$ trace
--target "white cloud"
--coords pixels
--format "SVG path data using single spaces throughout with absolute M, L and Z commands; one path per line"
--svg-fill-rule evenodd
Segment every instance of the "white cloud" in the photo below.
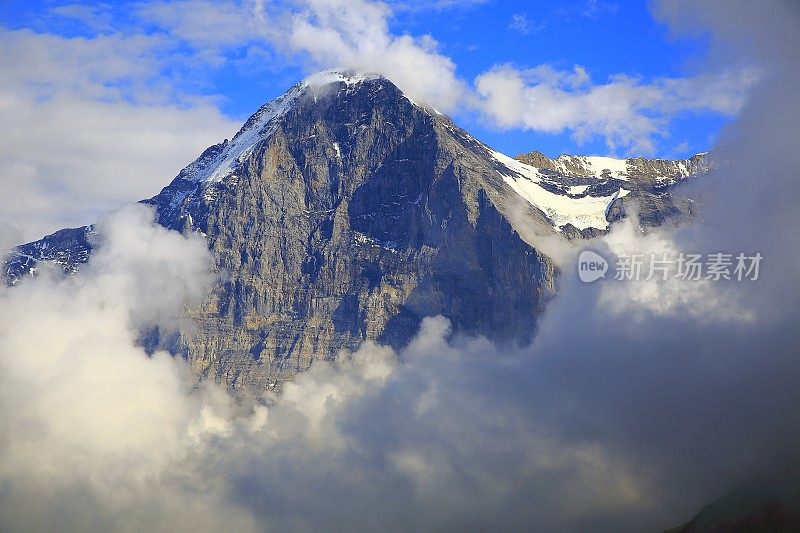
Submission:
M 666 529 L 752 471 L 762 472 L 797 445 L 785 436 L 796 428 L 796 418 L 782 416 L 781 403 L 800 383 L 786 348 L 796 333 L 767 348 L 762 337 L 781 332 L 772 315 L 753 329 L 710 314 L 703 323 L 680 306 L 663 315 L 647 314 L 651 303 L 634 298 L 608 313 L 599 287 L 579 284 L 565 276 L 563 291 L 544 319 L 536 345 L 522 349 L 501 349 L 484 340 L 451 338 L 449 322 L 440 316 L 424 320 L 420 334 L 397 357 L 391 349 L 368 343 L 334 367 L 320 360 L 265 405 L 235 402 L 210 382 L 198 387 L 182 361 L 159 352 L 150 357 L 136 344 L 138 328 L 156 325 L 172 328 L 185 300 L 197 302 L 207 281 L 208 253 L 201 238 L 188 239 L 154 225 L 146 207 L 136 205 L 99 224 L 103 238 L 93 261 L 77 277 L 54 279 L 41 276 L 0 292 L 0 400 L 4 407 L 0 421 L 0 526 L 9 529 L 204 530 L 433 529 L 489 526 L 503 530 L 534 526 L 546 531 Z M 651 246 L 652 240 L 632 233 L 616 237 L 630 246 Z M 782 380 L 759 384 L 765 366 Z M 714 310 L 701 299 L 693 300 L 697 312 Z M 778 307 L 784 312 L 797 302 L 789 298 Z M 622 289 L 615 297 L 631 297 Z
M 509 65 L 500 65 L 478 76 L 475 81 L 481 109 L 487 119 L 500 129 L 520 128 L 549 133 L 570 132 L 578 144 L 600 135 L 612 150 L 622 150 L 640 155 L 655 153 L 655 138 L 667 136 L 669 119 L 681 112 L 702 111 L 734 116 L 744 102 L 745 89 L 755 81 L 756 75 L 749 69 L 724 72 L 720 75 L 704 74 L 689 78 L 661 78 L 648 83 L 623 75 L 612 76 L 606 84 L 593 84 L 585 68 L 577 65 L 570 71 L 557 71 L 547 64 L 521 71 Z
M 198 0 L 183 0 L 175 2 L 155 1 L 137 5 L 136 14 L 147 22 L 155 24 L 167 31 L 170 35 L 200 47 L 212 47 L 238 45 L 254 41 L 258 34 L 252 12 L 252 7 L 249 2 Z
M 134 205 L 98 224 L 102 236 L 92 262 L 73 278 L 40 276 L 0 290 L 0 403 L 4 406 L 0 420 L 0 525 L 5 529 L 202 531 L 374 527 L 397 527 L 396 516 L 405 516 L 402 525 L 422 528 L 485 519 L 513 504 L 516 492 L 538 478 L 549 481 L 543 499 L 530 502 L 531 513 L 541 513 L 558 501 L 540 520 L 581 521 L 583 511 L 615 512 L 640 500 L 639 490 L 623 462 L 594 443 L 568 442 L 525 419 L 523 406 L 504 400 L 494 407 L 468 386 L 478 368 L 490 368 L 504 357 L 483 340 L 456 347 L 448 343 L 449 323 L 443 318 L 428 319 L 397 368 L 393 351 L 368 342 L 335 368 L 324 362 L 316 363 L 267 406 L 239 405 L 209 382 L 194 388 L 194 378 L 181 360 L 160 351 L 149 357 L 136 343 L 139 329 L 154 326 L 172 328 L 184 305 L 197 303 L 207 287 L 209 258 L 203 239 L 185 237 L 154 225 L 149 208 Z
M 0 30 L 0 68 L 7 74 L 0 82 L 0 117 L 8 132 L 0 144 L 0 220 L 23 228 L 23 239 L 30 240 L 63 227 L 91 223 L 101 212 L 157 193 L 176 172 L 208 146 L 235 132 L 237 124 L 224 117 L 210 102 L 202 100 L 175 103 L 176 95 L 160 74 L 163 63 L 162 53 L 170 44 L 161 37 L 103 35 L 92 39 L 63 37 L 26 31 Z
M 156 323 L 169 328 L 182 313 L 184 302 L 197 302 L 205 293 L 209 260 L 205 242 L 199 237 L 188 239 L 153 224 L 151 210 L 135 205 L 98 224 L 104 238 L 93 261 L 80 277 L 50 279 L 46 274 L 13 290 L 0 289 L 1 340 L 0 345 L 0 401 L 1 405 L 0 477 L 4 490 L 0 501 L 3 529 L 68 530 L 217 530 L 227 527 L 253 529 L 253 523 L 231 503 L 221 503 L 213 480 L 190 479 L 191 470 L 179 471 L 169 468 L 208 438 L 210 429 L 203 427 L 211 411 L 228 409 L 231 401 L 207 385 L 192 394 L 188 368 L 162 351 L 149 357 L 134 343 L 139 329 Z
M 315 69 L 337 67 L 383 73 L 410 95 L 446 111 L 454 111 L 464 98 L 465 85 L 455 76 L 455 65 L 450 58 L 438 52 L 436 40 L 429 36 L 393 35 L 388 28 L 388 18 L 391 12 L 386 5 L 365 0 L 307 0 L 298 3 L 298 8 L 287 11 L 263 1 L 258 2 L 256 10 L 265 36 L 277 47 L 291 54 L 303 54 Z

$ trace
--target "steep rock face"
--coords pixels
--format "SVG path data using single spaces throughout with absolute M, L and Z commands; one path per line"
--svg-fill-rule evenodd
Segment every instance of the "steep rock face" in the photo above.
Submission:
M 391 83 L 380 77 L 354 79 L 344 76 L 298 85 L 278 102 L 261 109 L 232 141 L 210 148 L 157 196 L 145 202 L 157 207 L 160 224 L 182 231 L 204 232 L 221 278 L 205 307 L 192 311 L 198 331 L 183 336 L 187 356 L 200 373 L 238 388 L 256 389 L 275 386 L 308 366 L 313 358 L 334 358 L 341 348 L 353 349 L 367 338 L 399 346 L 409 341 L 423 317 L 442 313 L 452 320 L 455 331 L 485 335 L 499 341 L 529 341 L 544 305 L 554 291 L 555 268 L 551 261 L 523 241 L 503 214 L 504 200 L 509 194 L 488 151 L 444 117 L 412 103 Z M 253 139 L 247 147 L 240 139 Z

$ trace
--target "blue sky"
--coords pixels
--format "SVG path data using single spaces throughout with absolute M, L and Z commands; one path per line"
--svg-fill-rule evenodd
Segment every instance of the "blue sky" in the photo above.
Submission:
M 701 34 L 675 36 L 648 2 L 607 0 L 523 2 L 492 0 L 427 0 L 382 4 L 369 0 L 194 0 L 101 3 L 41 0 L 4 2 L 0 8 L 0 90 L 12 104 L 0 109 L 0 119 L 18 134 L 0 146 L 0 185 L 16 188 L 27 183 L 31 200 L 23 212 L 14 200 L 0 201 L 0 221 L 43 230 L 92 220 L 99 212 L 154 193 L 208 145 L 231 136 L 250 113 L 313 71 L 339 66 L 382 72 L 412 96 L 453 116 L 457 123 L 498 150 L 512 155 L 536 149 L 554 157 L 562 153 L 680 158 L 710 149 L 722 125 L 735 117 L 757 72 L 748 64 L 708 62 L 709 37 Z M 59 213 L 47 221 L 29 221 L 33 213 Z M 31 123 L 48 123 L 47 132 L 28 127 Z

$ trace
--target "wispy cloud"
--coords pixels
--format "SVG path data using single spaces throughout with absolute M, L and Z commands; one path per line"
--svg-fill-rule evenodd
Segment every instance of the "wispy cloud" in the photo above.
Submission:
M 614 17 L 621 7 L 617 3 L 604 0 L 585 0 L 581 2 L 575 2 L 563 4 L 553 9 L 549 16 L 556 19 L 566 22 L 578 20 L 582 18 L 594 21 L 604 18 Z
M 547 20 L 533 21 L 525 13 L 514 13 L 512 16 L 508 26 L 509 29 L 522 35 L 536 34 L 541 32 L 546 29 L 548 24 Z
M 521 34 L 526 35 L 531 32 L 531 26 L 526 15 L 521 13 L 517 13 L 512 15 L 511 21 L 509 23 L 509 29 Z
M 155 25 L 169 35 L 199 48 L 214 47 L 239 46 L 256 41 L 259 35 L 249 4 L 228 0 L 217 1 L 207 0 L 180 0 L 175 2 L 160 1 L 143 3 L 136 6 L 133 13 L 143 21 Z
M 50 14 L 60 17 L 75 20 L 85 25 L 89 29 L 95 32 L 102 33 L 112 32 L 115 28 L 114 23 L 114 16 L 111 10 L 111 5 L 104 3 L 92 4 L 83 4 L 73 3 L 69 4 L 57 5 L 50 10 Z
M 491 0 L 418 0 L 411 2 L 400 0 L 392 0 L 388 3 L 394 11 L 441 11 L 459 9 L 468 9 L 488 3 Z

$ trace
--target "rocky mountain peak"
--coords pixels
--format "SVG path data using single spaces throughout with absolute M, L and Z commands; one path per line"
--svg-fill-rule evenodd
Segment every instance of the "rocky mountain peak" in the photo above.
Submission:
M 649 161 L 610 161 L 574 156 L 550 159 L 538 152 L 515 160 L 491 149 L 441 115 L 416 103 L 383 76 L 335 70 L 312 75 L 256 111 L 233 138 L 208 148 L 156 196 L 142 201 L 155 209 L 157 223 L 177 231 L 203 234 L 220 278 L 202 307 L 189 310 L 196 327 L 186 332 L 142 332 L 147 348 L 162 348 L 187 358 L 200 374 L 225 383 L 233 389 L 263 390 L 276 387 L 318 359 L 336 359 L 342 349 L 349 350 L 370 339 L 399 347 L 411 339 L 424 317 L 442 314 L 450 319 L 456 332 L 483 335 L 497 342 L 526 342 L 533 337 L 539 316 L 556 288 L 557 269 L 552 261 L 524 239 L 516 223 L 527 216 L 525 227 L 574 238 L 605 232 L 612 221 L 624 215 L 630 199 L 649 202 L 639 218 L 655 225 L 677 210 L 664 191 L 673 181 L 639 180 L 629 169 L 661 169 Z M 5 266 L 6 278 L 12 283 L 32 272 L 38 260 L 60 262 L 71 273 L 90 257 L 89 227 L 65 232 L 19 248 Z
M 401 91 L 385 77 L 377 74 L 368 74 L 340 69 L 322 71 L 312 75 L 292 87 L 282 95 L 260 107 L 254 114 L 249 117 L 242 127 L 230 141 L 225 141 L 209 148 L 195 161 L 181 171 L 178 177 L 189 181 L 210 182 L 217 182 L 234 172 L 241 161 L 252 151 L 256 144 L 271 135 L 288 114 L 296 113 L 304 107 L 320 107 L 320 99 L 343 100 L 358 93 L 374 96 L 382 90 L 394 93 L 395 97 L 403 95 Z

